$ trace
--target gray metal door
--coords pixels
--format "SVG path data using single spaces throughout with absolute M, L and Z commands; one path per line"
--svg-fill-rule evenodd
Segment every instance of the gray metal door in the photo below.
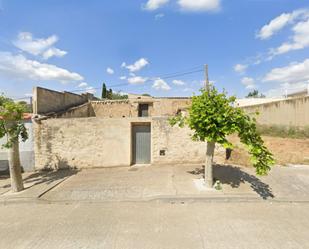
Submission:
M 150 125 L 136 125 L 134 126 L 133 127 L 133 163 L 138 164 L 146 164 L 150 163 L 151 140 L 151 130 Z

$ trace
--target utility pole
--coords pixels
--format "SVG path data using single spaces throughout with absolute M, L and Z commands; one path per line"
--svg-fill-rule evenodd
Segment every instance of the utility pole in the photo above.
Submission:
M 209 82 L 208 71 L 208 66 L 209 65 L 205 64 L 205 90 L 208 91 L 210 90 Z

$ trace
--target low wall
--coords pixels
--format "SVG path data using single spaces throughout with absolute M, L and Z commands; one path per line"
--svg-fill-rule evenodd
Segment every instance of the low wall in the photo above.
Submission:
M 63 111 L 71 107 L 77 106 L 85 103 L 94 96 L 90 94 L 84 94 L 80 95 L 68 92 L 60 92 L 39 87 L 35 87 L 33 90 L 33 112 L 36 114 L 47 114 L 47 113 Z
M 264 125 L 276 125 L 285 126 L 304 127 L 309 125 L 309 96 L 304 97 L 287 99 L 279 101 L 264 104 L 242 107 L 247 113 L 254 115 L 255 112 L 259 112 L 259 114 L 256 118 L 258 123 Z
M 151 162 L 155 164 L 166 163 L 198 163 L 204 161 L 206 144 L 199 142 L 194 142 L 189 138 L 190 130 L 177 127 L 171 127 L 168 123 L 167 118 L 115 118 L 111 119 L 92 117 L 91 118 L 49 119 L 40 121 L 40 123 L 34 124 L 35 136 L 35 169 L 50 168 L 75 167 L 80 168 L 105 167 L 118 166 L 127 166 L 131 165 L 132 151 L 131 145 L 132 141 L 131 129 L 132 123 L 151 122 Z M 165 155 L 160 155 L 160 150 L 165 150 Z

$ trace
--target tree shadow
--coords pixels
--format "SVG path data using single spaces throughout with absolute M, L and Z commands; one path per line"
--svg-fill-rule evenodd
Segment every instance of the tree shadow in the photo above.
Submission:
M 24 178 L 23 176 L 23 182 L 25 185 L 29 185 L 30 186 L 23 188 L 26 189 L 30 188 L 36 185 L 44 183 L 45 184 L 50 184 L 54 182 L 55 181 L 60 180 L 73 175 L 77 174 L 79 171 L 74 167 L 69 166 L 66 161 L 62 160 L 57 168 L 53 169 L 52 169 L 48 167 L 44 167 L 42 170 L 36 171 Z M 12 185 L 8 184 L 3 186 L 1 187 L 3 188 L 8 188 Z
M 213 169 L 214 180 L 219 180 L 223 184 L 227 184 L 234 188 L 238 188 L 242 184 L 249 183 L 252 190 L 256 192 L 261 198 L 266 199 L 275 197 L 270 186 L 259 179 L 259 178 L 244 171 L 239 167 L 234 166 L 230 165 L 224 165 L 214 164 Z M 196 175 L 204 175 L 204 166 L 201 168 L 197 168 L 192 171 L 188 171 L 188 173 Z

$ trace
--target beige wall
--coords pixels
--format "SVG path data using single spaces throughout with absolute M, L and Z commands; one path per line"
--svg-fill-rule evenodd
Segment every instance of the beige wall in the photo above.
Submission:
M 88 94 L 84 94 L 80 95 L 68 92 L 59 92 L 39 87 L 35 87 L 33 90 L 33 112 L 36 114 L 46 114 L 52 112 L 57 112 L 65 110 L 71 107 L 80 105 L 85 103 L 94 96 Z
M 171 127 L 168 123 L 167 118 L 117 118 L 109 119 L 92 117 L 94 118 L 47 119 L 34 124 L 35 140 L 35 169 L 49 168 L 74 167 L 80 168 L 95 167 L 127 166 L 131 165 L 132 150 L 131 149 L 131 127 L 133 123 L 147 122 L 151 122 L 151 160 L 153 164 L 168 163 L 184 163 L 203 162 L 205 154 L 205 144 L 191 141 L 189 129 L 182 129 L 178 127 Z M 165 156 L 160 156 L 160 150 L 165 150 Z
M 257 111 L 260 113 L 257 117 L 257 121 L 259 124 L 266 125 L 294 126 L 303 127 L 309 125 L 309 96 L 303 97 L 283 100 L 264 104 L 247 107 L 242 107 L 247 113 L 252 114 Z
M 192 134 L 189 128 L 180 128 L 177 126 L 171 127 L 168 122 L 168 118 L 153 118 L 152 125 L 152 160 L 154 164 L 175 163 L 199 163 L 203 162 L 205 158 L 206 144 L 201 142 L 195 142 L 191 140 L 190 134 Z M 160 156 L 160 150 L 165 150 L 165 156 Z
M 178 99 L 162 98 L 161 99 L 151 98 L 148 97 L 147 99 L 137 99 L 123 100 L 101 101 L 92 101 L 91 104 L 96 117 L 105 118 L 110 118 L 133 117 L 138 117 L 138 105 L 144 103 L 149 105 L 149 115 L 153 117 L 160 116 L 168 116 L 175 115 L 178 110 L 186 108 L 191 104 L 191 100 L 186 98 L 182 99 Z
M 36 169 L 47 168 L 53 168 L 69 166 L 72 167 L 96 167 L 119 166 L 130 165 L 131 159 L 131 155 L 130 151 L 131 145 L 131 126 L 127 119 L 111 119 L 89 118 L 72 118 L 70 119 L 50 119 L 41 121 L 41 124 L 34 124 L 35 136 L 35 165 Z
M 101 118 L 113 118 L 132 117 L 136 117 L 138 116 L 137 111 L 138 109 L 137 104 L 135 105 L 128 100 L 115 100 L 111 101 L 92 101 L 91 103 L 95 116 Z
M 84 104 L 76 107 L 73 107 L 69 109 L 62 113 L 61 112 L 56 114 L 55 113 L 55 117 L 60 118 L 77 118 L 92 117 L 96 117 L 91 104 L 88 102 Z

